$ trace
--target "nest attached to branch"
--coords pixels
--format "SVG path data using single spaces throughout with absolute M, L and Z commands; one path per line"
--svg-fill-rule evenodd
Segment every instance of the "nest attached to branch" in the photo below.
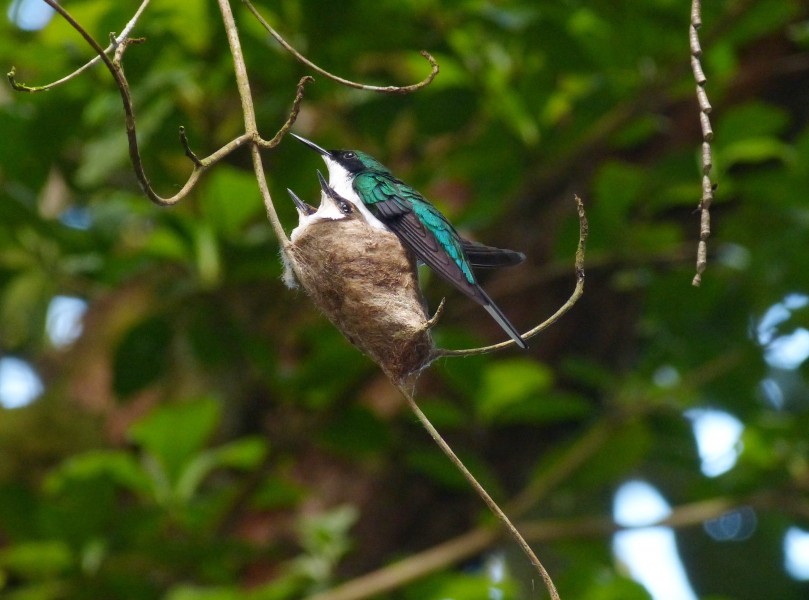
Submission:
M 399 384 L 413 378 L 435 359 L 435 348 L 430 331 L 431 323 L 419 285 L 415 257 L 403 247 L 395 234 L 372 227 L 362 219 L 315 222 L 285 245 L 282 256 L 286 265 L 285 281 L 289 287 L 295 287 L 296 278 L 315 304 L 350 342 L 377 363 L 388 376 Z

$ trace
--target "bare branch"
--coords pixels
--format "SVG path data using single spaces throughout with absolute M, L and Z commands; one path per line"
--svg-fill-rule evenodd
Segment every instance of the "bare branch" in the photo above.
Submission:
M 700 0 L 692 0 L 691 15 L 691 21 L 689 29 L 689 44 L 691 55 L 691 65 L 696 85 L 696 95 L 700 111 L 699 116 L 703 140 L 701 153 L 702 175 L 701 187 L 702 193 L 698 209 L 700 213 L 700 238 L 697 251 L 696 272 L 691 285 L 700 286 L 702 276 L 707 264 L 707 240 L 711 233 L 710 218 L 710 209 L 713 199 L 715 186 L 711 183 L 710 174 L 712 168 L 711 145 L 713 138 L 713 132 L 709 117 L 711 107 L 704 87 L 707 80 L 702 68 L 700 60 L 702 53 L 698 34 L 698 30 L 701 25 L 701 5 Z
M 281 247 L 284 248 L 289 241 L 279 219 L 271 197 L 257 141 L 259 137 L 255 114 L 247 71 L 233 14 L 228 0 L 218 0 L 221 14 L 233 60 L 236 82 L 241 101 L 246 134 L 252 142 L 250 146 L 251 157 L 260 193 L 266 209 L 268 217 Z M 298 85 L 298 90 L 289 119 L 272 141 L 279 140 L 297 116 L 306 78 L 302 78 Z
M 35 92 L 46 91 L 73 79 L 95 65 L 102 61 L 101 57 L 97 55 L 78 69 L 68 75 L 48 84 L 40 86 L 28 86 L 15 80 L 15 70 L 13 67 L 7 75 L 10 83 L 15 90 L 27 92 Z M 151 0 L 143 0 L 143 1 L 133 16 L 118 36 L 111 35 L 111 42 L 109 46 L 103 50 L 106 54 L 117 48 L 123 42 L 127 39 L 142 14 L 149 4 Z
M 297 119 L 300 109 L 300 105 L 303 99 L 305 86 L 308 83 L 314 82 L 314 78 L 310 76 L 303 76 L 300 80 L 297 86 L 297 90 L 289 116 L 287 120 L 272 139 L 268 141 L 258 138 L 255 142 L 263 148 L 268 149 L 276 147 L 291 128 L 294 123 Z
M 135 43 L 135 40 L 123 39 L 116 49 L 114 59 L 110 59 L 95 39 L 70 15 L 66 9 L 53 0 L 43 0 L 64 18 L 85 40 L 93 49 L 112 75 L 118 87 L 124 108 L 130 158 L 135 170 L 136 176 L 144 192 L 150 200 L 160 205 L 170 205 L 175 203 L 185 196 L 197 181 L 201 172 L 196 166 L 189 179 L 177 195 L 168 198 L 163 198 L 156 194 L 150 185 L 143 166 L 138 146 L 134 113 L 129 86 L 121 66 L 121 60 L 123 53 L 130 42 Z
M 423 80 L 415 84 L 407 86 L 375 86 L 351 81 L 330 73 L 312 62 L 294 48 L 277 32 L 268 23 L 249 0 L 241 0 L 258 21 L 279 44 L 300 62 L 322 75 L 334 81 L 346 86 L 367 91 L 392 94 L 406 94 L 414 92 L 429 85 L 439 72 L 439 65 L 435 60 L 425 49 L 419 53 L 431 64 L 431 73 Z
M 190 148 L 186 133 L 184 126 L 180 126 L 179 131 L 179 135 L 180 141 L 185 151 L 186 156 L 191 160 L 195 167 L 203 167 L 202 163 L 195 153 Z
M 96 52 L 98 60 L 102 61 L 113 76 L 120 93 L 125 114 L 126 128 L 130 157 L 137 179 L 147 197 L 153 202 L 162 206 L 172 205 L 180 201 L 193 189 L 203 172 L 240 147 L 249 143 L 254 147 L 258 145 L 267 148 L 275 147 L 297 118 L 305 84 L 313 79 L 306 76 L 299 81 L 297 92 L 289 117 L 276 136 L 270 142 L 261 139 L 256 127 L 252 101 L 248 99 L 250 115 L 247 131 L 204 159 L 199 159 L 190 148 L 184 128 L 180 127 L 180 141 L 187 155 L 194 165 L 193 171 L 179 192 L 170 197 L 164 198 L 157 194 L 152 187 L 145 172 L 138 144 L 134 110 L 128 83 L 122 67 L 123 54 L 129 45 L 142 42 L 143 38 L 127 38 L 122 35 L 114 38 L 115 53 L 112 60 L 90 34 L 61 6 L 53 0 L 43 0 L 64 18 L 85 40 Z M 272 220 L 271 202 L 268 191 L 264 200 L 279 239 L 283 241 L 286 237 L 277 219 Z M 235 55 L 237 82 L 246 82 L 246 73 L 243 59 L 239 50 L 238 61 Z M 14 70 L 7 75 L 15 88 L 24 91 L 36 91 L 14 81 Z M 230 21 L 225 22 L 235 33 L 235 25 L 231 15 Z M 138 12 L 138 16 L 148 2 L 144 2 Z M 247 90 L 249 98 L 249 84 Z
M 411 409 L 436 443 L 453 464 L 457 468 L 494 515 L 498 518 L 506 531 L 518 545 L 522 551 L 528 558 L 543 580 L 552 600 L 560 600 L 558 593 L 550 576 L 534 552 L 508 517 L 457 456 L 420 408 L 411 394 L 402 387 L 397 385 L 399 390 L 405 398 Z
M 573 292 L 566 302 L 549 318 L 521 336 L 526 340 L 531 339 L 558 321 L 577 302 L 584 292 L 584 282 L 585 278 L 584 265 L 586 242 L 589 232 L 589 228 L 582 200 L 578 196 L 574 196 L 579 220 L 579 239 L 575 261 L 576 284 Z M 440 349 L 436 351 L 436 357 L 455 357 L 479 355 L 486 354 L 515 346 L 513 339 L 496 344 L 477 348 L 456 350 L 446 349 Z

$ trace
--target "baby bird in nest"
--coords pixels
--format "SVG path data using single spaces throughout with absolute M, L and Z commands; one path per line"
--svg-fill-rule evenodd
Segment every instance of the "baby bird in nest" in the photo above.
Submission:
M 434 358 L 434 345 L 430 332 L 433 323 L 428 316 L 425 302 L 419 287 L 415 257 L 402 244 L 395 234 L 372 227 L 355 205 L 336 193 L 318 171 L 322 191 L 320 205 L 316 210 L 288 189 L 299 213 L 299 224 L 292 232 L 283 253 L 285 268 L 284 280 L 288 287 L 296 287 L 298 281 L 316 305 L 350 342 L 377 363 L 388 376 L 397 382 L 403 382 L 429 365 Z

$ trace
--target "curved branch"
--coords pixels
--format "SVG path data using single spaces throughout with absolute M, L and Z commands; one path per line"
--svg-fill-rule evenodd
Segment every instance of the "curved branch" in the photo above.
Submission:
M 306 84 L 316 81 L 310 76 L 304 76 L 299 80 L 296 91 L 296 95 L 294 99 L 291 111 L 287 120 L 282 126 L 271 140 L 267 141 L 260 138 L 256 138 L 256 143 L 261 147 L 265 149 L 270 149 L 276 147 L 291 128 L 297 119 L 300 109 L 300 105 L 303 99 L 304 91 Z
M 102 61 L 101 56 L 95 56 L 81 67 L 68 75 L 48 84 L 40 86 L 31 86 L 15 81 L 15 69 L 13 66 L 7 76 L 11 85 L 16 91 L 29 92 L 36 92 L 47 91 L 55 87 L 71 80 L 95 65 Z M 118 48 L 128 37 L 151 0 L 143 0 L 143 1 L 133 16 L 118 36 L 112 36 L 111 43 L 103 52 L 106 54 Z
M 138 43 L 143 40 L 127 38 L 122 35 L 115 38 L 116 43 L 114 57 L 111 59 L 90 34 L 61 6 L 53 0 L 43 0 L 64 18 L 85 40 L 96 52 L 98 60 L 102 61 L 112 75 L 119 90 L 124 110 L 130 158 L 137 179 L 145 195 L 154 203 L 163 206 L 173 205 L 183 199 L 193 189 L 203 172 L 228 155 L 245 144 L 260 145 L 265 148 L 275 147 L 294 122 L 299 112 L 305 84 L 313 79 L 304 76 L 299 82 L 295 99 L 288 119 L 273 139 L 269 141 L 262 140 L 256 129 L 254 112 L 250 103 L 250 113 L 252 117 L 245 133 L 236 138 L 205 158 L 200 159 L 191 151 L 184 128 L 180 128 L 179 137 L 186 154 L 194 165 L 191 175 L 179 191 L 171 197 L 162 197 L 155 192 L 147 177 L 139 149 L 134 111 L 130 90 L 121 62 L 126 48 L 131 44 Z M 272 225 L 276 228 L 276 233 L 283 232 L 276 218 Z M 237 82 L 241 81 L 240 77 L 245 69 L 237 67 Z M 231 14 L 230 28 L 236 31 Z M 145 0 L 138 12 L 140 13 L 149 0 Z M 265 196 L 265 204 L 271 205 L 269 198 Z M 16 90 L 23 84 L 16 84 Z M 24 91 L 33 91 L 26 87 Z M 8 76 L 13 79 L 13 72 Z M 278 239 L 283 240 L 285 236 Z
M 576 285 L 569 299 L 549 318 L 521 336 L 526 340 L 531 339 L 558 321 L 583 295 L 585 275 L 584 268 L 584 261 L 587 238 L 589 234 L 589 228 L 582 200 L 578 196 L 574 196 L 579 220 L 579 238 L 575 261 Z M 436 358 L 447 357 L 459 357 L 485 354 L 516 346 L 513 339 L 496 344 L 477 348 L 456 350 L 448 349 L 438 349 L 435 353 Z
M 93 49 L 112 75 L 118 87 L 124 108 L 130 158 L 142 189 L 149 199 L 155 203 L 164 206 L 174 204 L 186 195 L 196 182 L 203 168 L 195 166 L 194 170 L 186 183 L 178 193 L 170 198 L 163 198 L 155 193 L 148 180 L 142 162 L 138 146 L 134 113 L 128 82 L 121 66 L 121 59 L 124 51 L 130 43 L 134 43 L 138 40 L 123 39 L 116 49 L 114 59 L 110 59 L 95 39 L 70 15 L 66 9 L 53 0 L 43 0 L 64 18 L 85 40 Z
M 277 32 L 267 22 L 249 0 L 241 0 L 258 21 L 277 42 L 300 62 L 322 75 L 336 82 L 346 86 L 367 91 L 392 94 L 406 94 L 414 92 L 430 84 L 439 72 L 439 66 L 435 59 L 425 50 L 419 52 L 431 64 L 431 73 L 423 80 L 415 84 L 404 86 L 376 86 L 364 84 L 342 78 L 323 69 L 302 55 L 293 47 Z

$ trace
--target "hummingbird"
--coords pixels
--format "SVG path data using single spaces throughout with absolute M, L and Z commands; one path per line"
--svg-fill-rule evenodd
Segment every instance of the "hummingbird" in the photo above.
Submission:
M 327 150 L 300 136 L 291 135 L 321 155 L 329 171 L 329 185 L 339 196 L 352 202 L 372 227 L 392 232 L 426 265 L 468 297 L 481 305 L 520 348 L 526 349 L 527 345 L 517 330 L 479 284 L 473 270 L 480 267 L 491 268 L 517 264 L 526 258 L 522 253 L 490 247 L 463 239 L 444 215 L 418 192 L 393 175 L 390 170 L 368 154 L 358 150 Z
M 318 170 L 322 193 L 319 207 L 315 208 L 302 200 L 291 190 L 287 190 L 296 206 L 300 223 L 291 233 L 282 253 L 285 265 L 284 282 L 291 288 L 299 281 L 315 304 L 349 341 L 372 359 L 390 376 L 398 381 L 404 381 L 427 366 L 436 357 L 430 331 L 437 317 L 428 318 L 426 305 L 418 284 L 418 275 L 415 257 L 392 232 L 371 226 L 355 204 L 336 193 Z

